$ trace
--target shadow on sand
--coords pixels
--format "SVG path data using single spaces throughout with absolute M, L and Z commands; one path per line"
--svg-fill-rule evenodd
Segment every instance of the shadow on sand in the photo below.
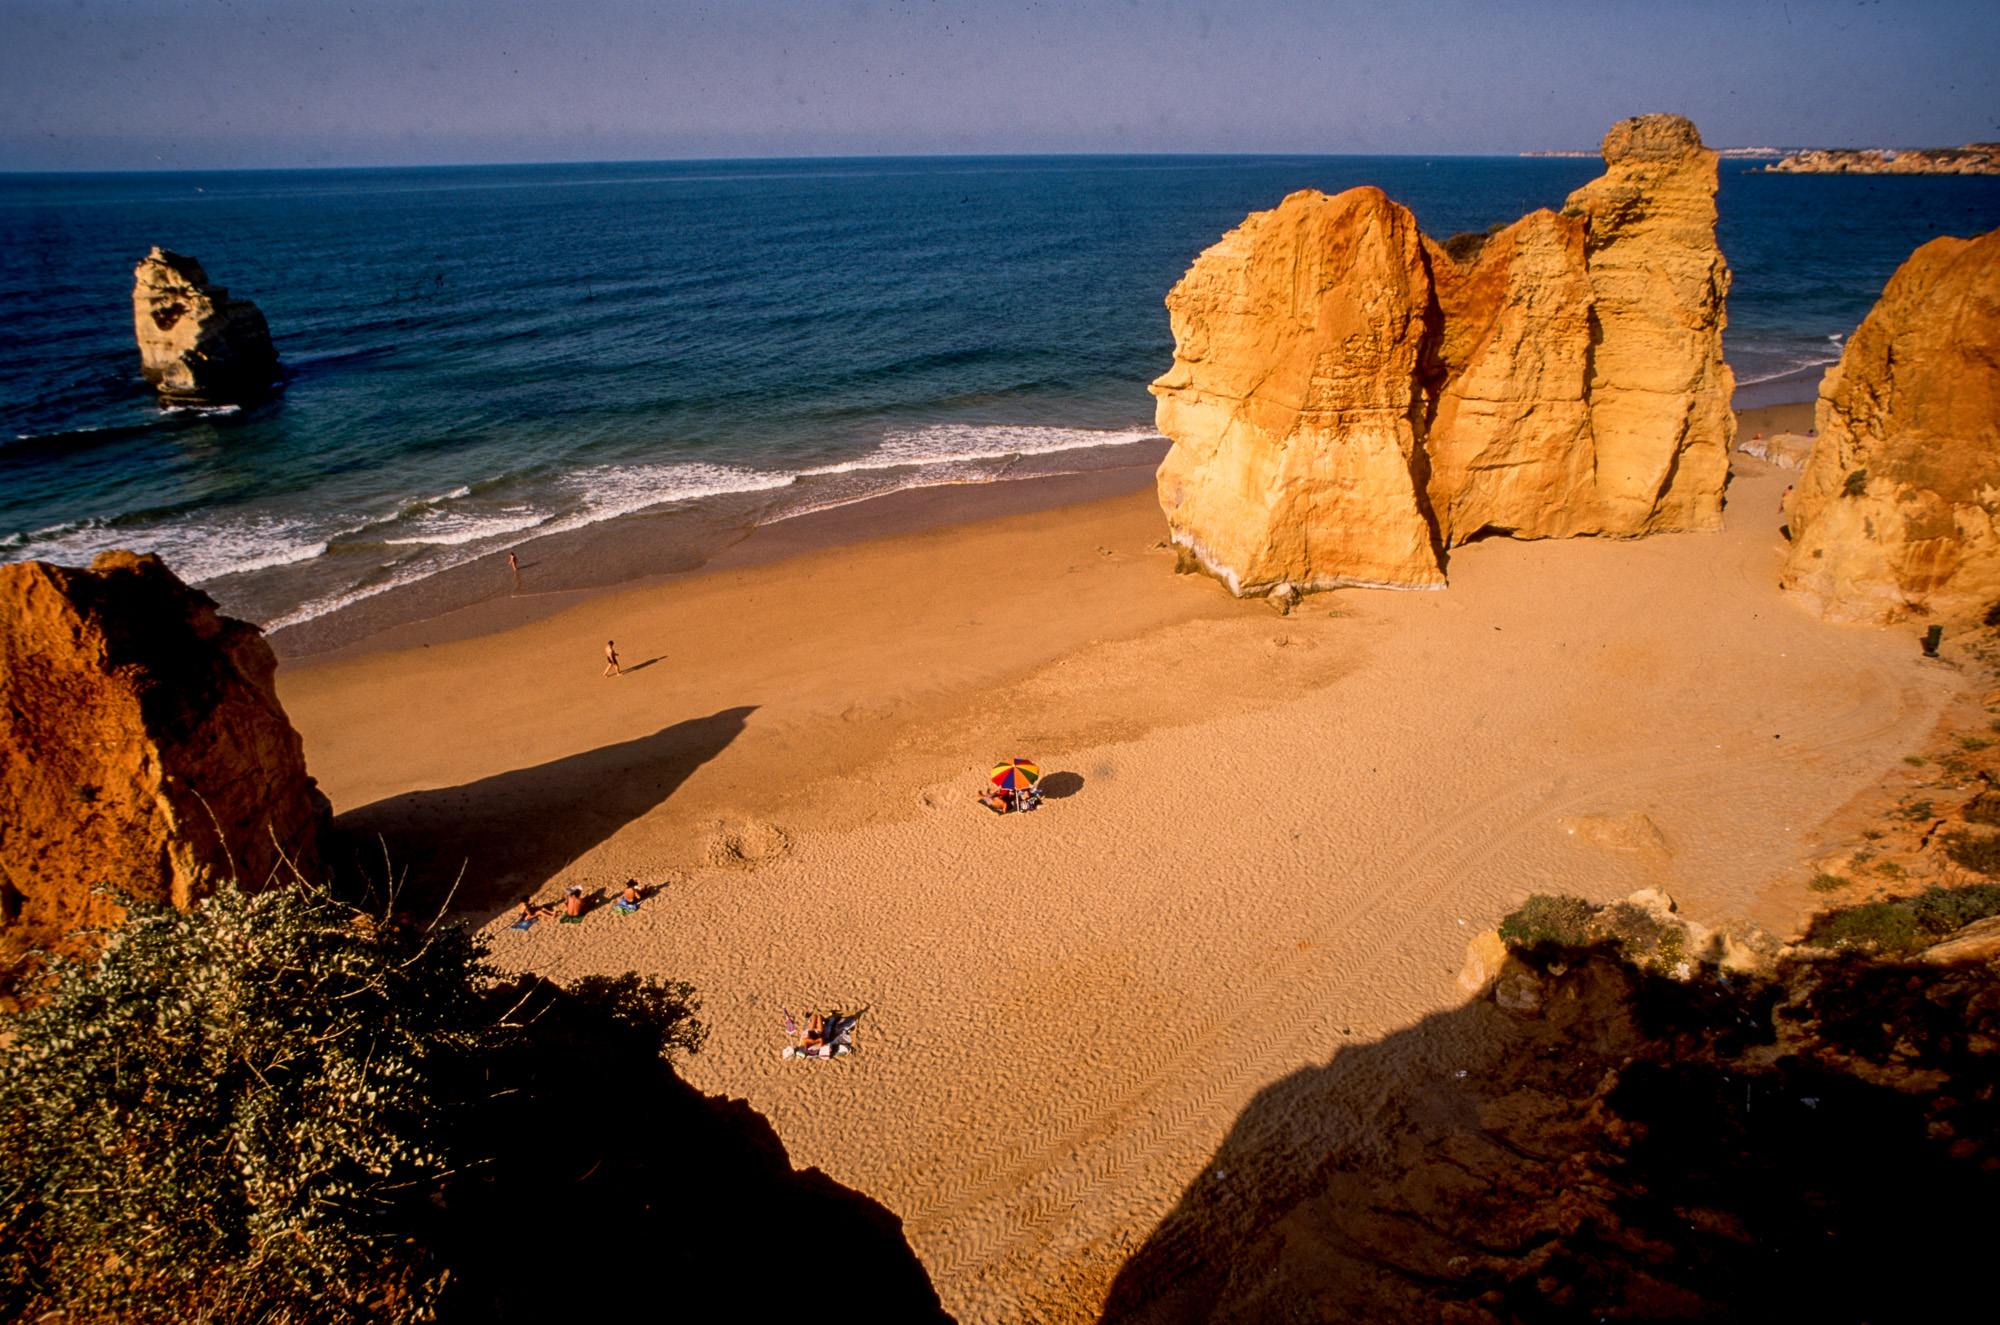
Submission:
M 1044 797 L 1051 800 L 1064 799 L 1074 795 L 1084 787 L 1085 779 L 1078 773 L 1067 771 L 1060 771 L 1048 774 L 1042 778 L 1038 785 Z
M 1260 1091 L 1175 1208 L 1116 1274 L 1101 1319 L 1108 1325 L 1283 1320 L 1597 1321 L 1603 1319 L 1943 1319 L 1982 1261 L 1985 1235 L 1963 1216 L 2000 1196 L 2000 1162 L 1990 1158 L 1993 1108 L 1974 1103 L 1992 1091 L 1997 1068 L 1983 1047 L 2000 1015 L 2000 979 L 1985 971 L 1803 963 L 1774 984 L 1679 983 L 1641 974 L 1601 952 L 1544 971 L 1542 1015 L 1521 1021 L 1481 999 L 1287 1077 Z M 1776 1025 L 1800 1030 L 1778 1053 Z
M 771 1124 L 744 1101 L 704 1096 L 682 1081 L 631 1013 L 645 1004 L 630 976 L 561 989 L 532 978 L 495 995 L 524 1029 L 507 1047 L 482 1062 L 484 1090 L 454 1130 L 467 1152 L 501 1157 L 457 1172 L 421 1210 L 420 1236 L 451 1272 L 439 1325 L 542 1325 L 546 1322 L 769 1322 L 860 1320 L 895 1325 L 948 1325 L 949 1320 L 895 1213 L 815 1169 L 795 1170 Z
M 493 913 L 517 903 L 579 857 L 669 798 L 697 768 L 717 756 L 742 732 L 755 706 L 739 706 L 670 726 L 653 734 L 458 786 L 389 797 L 339 816 L 334 823 L 340 840 L 329 854 L 338 875 L 354 885 L 382 880 L 386 860 L 407 874 L 397 905 L 420 911 L 436 906 L 463 868 L 464 874 L 452 904 L 460 911 Z

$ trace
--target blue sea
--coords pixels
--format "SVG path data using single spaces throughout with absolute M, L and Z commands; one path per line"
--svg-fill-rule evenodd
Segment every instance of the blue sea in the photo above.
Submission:
M 644 557 L 619 560 L 618 574 L 682 568 L 754 525 L 907 487 L 1094 469 L 1158 455 L 1147 386 L 1172 357 L 1163 296 L 1201 250 L 1244 217 L 1298 189 L 1380 185 L 1439 239 L 1550 206 L 1602 170 L 1595 159 L 1348 156 L 798 160 L 232 173 L 0 176 L 0 557 L 81 564 L 110 546 L 156 551 L 233 613 L 273 628 L 294 626 L 537 540 L 644 514 Z M 1724 161 L 1719 238 L 1734 271 L 1727 347 L 1747 404 L 1806 398 L 1900 260 L 1926 239 L 2000 227 L 2000 179 L 1767 176 Z M 264 309 L 287 371 L 282 395 L 246 409 L 162 409 L 140 382 L 131 319 L 132 268 L 155 243 L 200 258 L 213 280 Z

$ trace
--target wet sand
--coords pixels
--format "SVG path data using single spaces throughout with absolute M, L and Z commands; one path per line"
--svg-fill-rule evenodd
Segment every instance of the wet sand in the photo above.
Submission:
M 1822 625 L 1778 599 L 1778 500 L 1788 473 L 1739 455 L 1725 531 L 1641 540 L 1483 541 L 1455 551 L 1446 593 L 1340 592 L 1312 597 L 1289 617 L 1173 569 L 1150 491 L 900 533 L 596 596 L 496 634 L 429 640 L 281 669 L 280 691 L 345 826 L 383 834 L 397 860 L 438 873 L 468 862 L 459 902 L 476 922 L 528 891 L 606 890 L 632 877 L 656 891 L 639 914 L 492 935 L 499 964 L 561 978 L 634 969 L 696 982 L 715 1035 L 686 1073 L 701 1089 L 742 1097 L 768 1116 L 793 1155 L 896 1210 L 949 1309 L 966 1321 L 1092 1320 L 1118 1267 L 1193 1184 L 1258 1088 L 1463 1001 L 1454 981 L 1466 939 L 1534 891 L 1568 891 L 1601 901 L 1653 884 L 1705 921 L 1743 916 L 1783 936 L 1806 910 L 1820 824 L 1927 739 L 1960 674 L 1919 657 L 1916 631 Z M 856 1057 L 832 1065 L 781 1062 L 782 1013 L 867 1006 Z M 990 762 L 1019 754 L 1040 760 L 1051 798 L 1037 814 L 996 818 L 971 801 Z M 1663 848 L 1623 850 L 1564 833 L 1560 818 L 1635 811 L 1658 826 Z M 635 670 L 599 677 L 607 636 Z

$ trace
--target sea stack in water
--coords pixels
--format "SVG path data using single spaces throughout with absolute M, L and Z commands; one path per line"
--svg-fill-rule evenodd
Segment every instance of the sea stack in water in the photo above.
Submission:
M 163 398 L 191 403 L 223 403 L 247 401 L 266 394 L 280 383 L 278 360 L 263 313 L 250 301 L 229 298 L 227 288 L 209 285 L 203 268 L 197 260 L 155 246 L 137 268 L 134 298 L 135 327 L 143 376 Z
M 1160 498 L 1185 563 L 1210 571 L 1240 595 L 1351 585 L 1441 587 L 1447 549 L 1477 534 L 1623 536 L 1718 527 L 1734 420 L 1727 407 L 1734 382 L 1720 355 L 1728 272 L 1714 240 L 1716 157 L 1685 118 L 1655 114 L 1617 124 L 1604 140 L 1607 175 L 1573 194 L 1561 215 L 1541 210 L 1488 237 L 1441 246 L 1421 236 L 1410 213 L 1370 187 L 1331 197 L 1306 190 L 1251 218 L 1202 255 L 1167 299 L 1177 343 L 1174 367 L 1155 383 L 1159 427 L 1175 444 L 1160 471 Z
M 220 616 L 209 597 L 182 584 L 156 556 L 109 551 L 86 572 L 33 562 L 0 566 L 0 928 L 7 950 L 58 942 L 77 928 L 116 924 L 124 912 L 110 892 L 185 907 L 234 878 L 251 890 L 291 876 L 286 859 L 312 878 L 319 869 L 317 835 L 327 805 L 305 770 L 301 743 L 275 695 L 275 658 L 256 626 Z
M 1979 619 L 2000 601 L 2000 538 L 1994 523 L 2000 508 L 2000 229 L 1975 239 L 1939 238 L 1922 246 L 1899 268 L 1819 389 L 1816 441 L 1788 511 L 1794 541 L 1780 583 L 1800 604 L 1829 620 L 1886 624 L 1913 618 L 1940 621 Z

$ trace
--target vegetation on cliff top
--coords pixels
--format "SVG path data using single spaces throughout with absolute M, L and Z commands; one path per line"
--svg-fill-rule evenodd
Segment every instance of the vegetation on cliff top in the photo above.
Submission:
M 0 1062 L 0 1315 L 65 1308 L 75 1320 L 428 1320 L 450 1275 L 421 1235 L 447 1182 L 491 1161 L 497 1141 L 481 1123 L 497 1060 L 531 1033 L 519 1015 L 536 989 L 495 985 L 479 942 L 458 928 L 387 923 L 303 890 L 247 895 L 231 888 L 186 911 L 140 908 L 95 963 L 57 962 L 47 1001 L 10 1023 L 11 1045 Z M 567 995 L 651 1055 L 698 1050 L 703 1033 L 691 987 L 625 978 L 583 981 Z

